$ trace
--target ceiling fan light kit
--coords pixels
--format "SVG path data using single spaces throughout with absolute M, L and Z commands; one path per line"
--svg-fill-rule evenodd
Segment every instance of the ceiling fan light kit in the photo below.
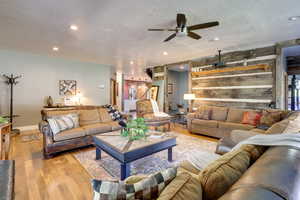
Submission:
M 176 32 L 174 33 L 164 40 L 164 42 L 167 42 L 176 37 L 182 37 L 187 36 L 197 40 L 201 39 L 202 37 L 193 31 L 195 30 L 204 29 L 216 26 L 220 25 L 219 24 L 219 22 L 217 21 L 200 24 L 189 26 L 185 25 L 187 24 L 187 20 L 186 19 L 185 14 L 178 13 L 177 16 L 176 23 L 177 21 L 177 27 L 174 29 L 148 29 L 148 31 L 167 31 Z

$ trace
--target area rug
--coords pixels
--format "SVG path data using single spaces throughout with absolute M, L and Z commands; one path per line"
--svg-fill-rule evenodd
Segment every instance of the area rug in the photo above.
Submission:
M 40 135 L 36 134 L 32 134 L 30 135 L 25 135 L 21 136 L 21 141 L 24 142 L 28 142 L 40 140 Z
M 177 136 L 177 146 L 173 148 L 173 161 L 170 163 L 167 159 L 167 150 L 159 152 L 150 156 L 140 159 L 131 163 L 131 175 L 138 174 L 150 174 L 161 170 L 169 167 L 176 166 L 182 161 L 187 160 L 189 156 L 199 152 L 205 155 L 206 151 L 208 156 L 215 151 L 216 146 L 216 142 L 209 141 L 194 137 L 178 133 L 171 133 Z M 95 160 L 95 148 L 85 151 L 75 152 L 73 155 L 92 177 L 103 180 L 118 180 L 120 176 L 120 163 L 113 158 L 106 154 L 107 153 L 102 152 L 102 160 Z

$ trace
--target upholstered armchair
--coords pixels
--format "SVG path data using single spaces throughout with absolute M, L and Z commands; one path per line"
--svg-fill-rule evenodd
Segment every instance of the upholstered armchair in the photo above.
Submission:
M 170 127 L 171 117 L 159 117 L 155 116 L 152 106 L 151 101 L 148 99 L 142 99 L 144 100 L 139 100 L 136 102 L 137 116 L 137 117 L 141 117 L 145 119 L 146 124 L 149 126 L 161 126 L 168 125 L 168 130 L 170 130 Z

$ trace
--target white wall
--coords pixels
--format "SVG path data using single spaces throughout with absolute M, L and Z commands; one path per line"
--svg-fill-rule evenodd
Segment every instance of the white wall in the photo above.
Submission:
M 41 120 L 40 113 L 45 101 L 45 97 L 50 96 L 54 99 L 54 102 L 61 102 L 62 96 L 59 95 L 59 80 L 77 80 L 77 87 L 81 92 L 83 96 L 81 103 L 87 105 L 101 105 L 109 103 L 110 95 L 109 91 L 111 71 L 111 67 L 105 65 L 72 61 L 59 58 L 36 55 L 20 52 L 0 50 L 0 74 L 12 74 L 24 76 L 19 81 L 21 82 L 15 86 L 14 101 L 15 114 L 21 115 L 16 120 L 16 126 L 35 125 Z M 6 115 L 9 111 L 9 93 L 8 86 L 4 83 L 4 79 L 0 76 L 0 115 Z M 104 89 L 100 89 L 98 85 L 104 85 Z

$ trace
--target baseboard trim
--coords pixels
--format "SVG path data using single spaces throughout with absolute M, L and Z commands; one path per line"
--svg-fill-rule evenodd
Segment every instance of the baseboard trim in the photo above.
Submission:
M 29 126 L 24 126 L 14 127 L 15 129 L 19 129 L 21 132 L 24 131 L 38 130 L 38 125 L 27 125 Z

